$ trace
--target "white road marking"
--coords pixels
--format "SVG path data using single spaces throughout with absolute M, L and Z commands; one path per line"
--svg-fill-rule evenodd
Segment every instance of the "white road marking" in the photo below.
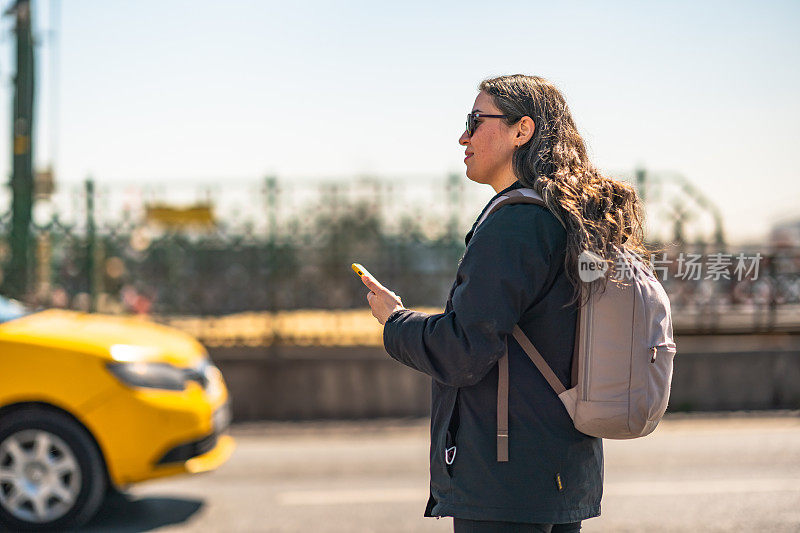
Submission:
M 800 479 L 782 479 L 734 479 L 624 482 L 605 483 L 604 496 L 670 496 L 712 494 L 736 494 L 782 492 L 800 492 Z M 314 490 L 282 492 L 277 495 L 277 504 L 287 506 L 312 505 L 339 505 L 369 503 L 390 503 L 425 502 L 428 496 L 427 490 L 418 488 L 373 488 L 342 490 Z
M 697 480 L 653 481 L 607 483 L 603 494 L 617 496 L 635 496 L 639 495 L 654 496 L 687 495 L 718 494 L 738 494 L 776 492 L 787 492 L 800 491 L 800 479 L 778 478 L 780 479 L 731 479 Z
M 296 491 L 279 493 L 277 497 L 279 505 L 324 505 L 395 502 L 411 502 L 427 500 L 428 494 L 424 488 L 393 488 L 385 489 L 381 488 L 349 490 L 328 490 Z

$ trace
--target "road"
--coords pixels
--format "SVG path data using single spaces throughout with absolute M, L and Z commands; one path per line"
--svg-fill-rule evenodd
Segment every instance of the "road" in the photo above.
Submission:
M 111 499 L 87 528 L 92 532 L 124 531 L 329 532 L 452 532 L 452 518 L 435 519 L 422 517 L 428 491 L 427 462 L 428 445 L 427 420 L 396 420 L 392 421 L 238 424 L 231 429 L 239 445 L 230 461 L 213 473 L 153 481 L 132 487 L 125 495 Z M 601 517 L 584 521 L 584 532 L 734 532 L 745 531 L 800 532 L 800 412 L 770 415 L 674 416 L 665 419 L 653 435 L 632 441 L 605 441 L 605 489 Z

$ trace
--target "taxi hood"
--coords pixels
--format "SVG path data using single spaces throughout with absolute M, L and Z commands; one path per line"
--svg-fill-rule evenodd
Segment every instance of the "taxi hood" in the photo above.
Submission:
M 64 349 L 93 354 L 111 361 L 151 361 L 166 362 L 181 367 L 193 367 L 207 357 L 206 351 L 200 343 L 190 335 L 179 330 L 136 317 L 123 317 L 53 309 L 27 315 L 0 325 L 0 342 L 12 342 Z

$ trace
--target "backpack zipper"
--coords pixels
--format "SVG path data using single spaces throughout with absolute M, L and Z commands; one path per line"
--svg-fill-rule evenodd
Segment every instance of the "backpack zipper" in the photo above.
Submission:
M 591 345 L 592 316 L 592 310 L 591 299 L 587 302 L 583 311 L 586 315 L 586 327 L 584 333 L 584 347 L 585 353 L 583 375 L 582 400 L 589 401 L 590 374 L 592 349 Z
M 676 351 L 676 347 L 674 343 L 661 343 L 663 344 L 654 345 L 650 347 L 651 354 L 650 363 L 655 363 L 656 361 L 658 350 L 661 349 L 674 352 Z

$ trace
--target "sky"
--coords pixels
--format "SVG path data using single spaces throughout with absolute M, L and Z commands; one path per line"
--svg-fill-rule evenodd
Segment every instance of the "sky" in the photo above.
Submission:
M 100 183 L 257 181 L 268 175 L 295 182 L 373 174 L 383 179 L 418 181 L 464 172 L 463 149 L 457 142 L 482 78 L 509 73 L 537 74 L 551 80 L 562 90 L 596 165 L 613 176 L 641 166 L 649 171 L 681 174 L 720 208 L 731 241 L 759 241 L 774 223 L 800 217 L 800 168 L 795 157 L 800 145 L 800 2 L 494 2 L 402 2 L 140 1 L 33 0 L 39 41 L 38 166 L 53 163 L 59 183 L 76 183 L 91 175 Z M 9 147 L 13 39 L 9 17 L 2 20 L 0 76 L 6 105 L 0 108 L 0 144 Z M 10 174 L 9 150 L 0 150 L 0 172 Z

